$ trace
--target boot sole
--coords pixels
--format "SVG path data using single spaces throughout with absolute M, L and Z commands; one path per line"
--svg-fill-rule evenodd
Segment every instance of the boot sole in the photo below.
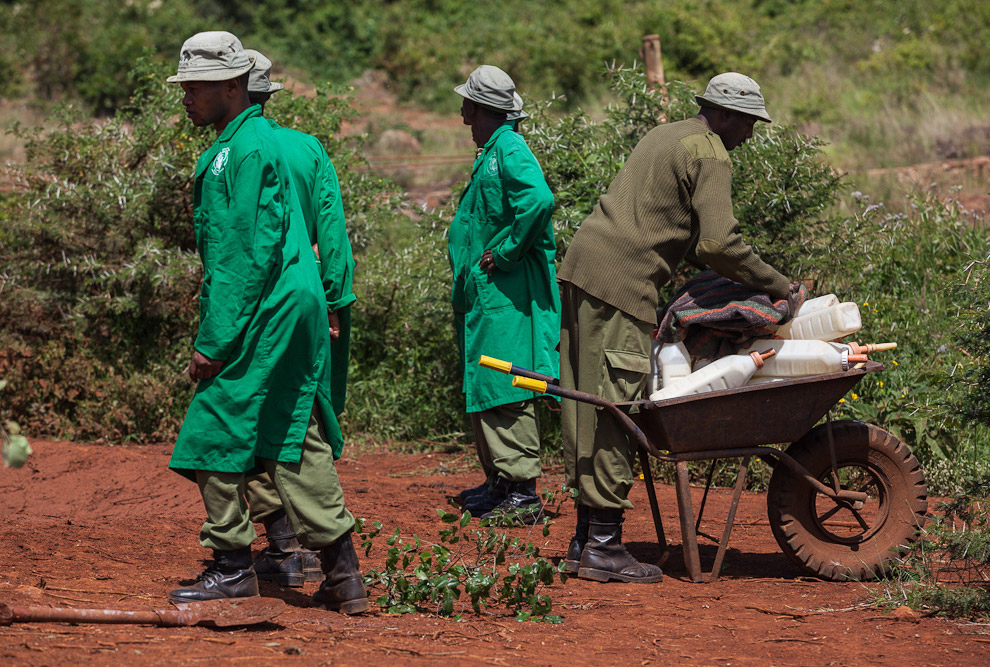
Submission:
M 302 587 L 306 581 L 317 581 L 322 580 L 322 576 L 312 579 L 302 573 L 282 574 L 259 573 L 257 575 L 260 580 L 274 582 L 280 586 L 284 587 L 297 588 Z
M 362 599 L 351 600 L 338 603 L 326 604 L 323 606 L 328 610 L 338 612 L 347 615 L 354 615 L 366 612 L 371 607 L 368 598 L 360 598 Z
M 661 574 L 644 577 L 635 577 L 609 571 L 592 568 L 579 567 L 577 574 L 578 578 L 606 583 L 610 581 L 617 581 L 627 583 L 656 583 L 662 581 L 663 575 Z
M 575 575 L 579 572 L 580 567 L 579 562 L 581 561 L 577 560 L 564 559 L 562 562 L 564 566 L 560 568 L 560 572 L 568 574 Z
M 225 599 L 243 599 L 261 596 L 257 593 L 254 594 L 242 596 L 224 596 L 206 597 L 197 599 L 182 597 L 177 597 L 170 594 L 168 600 L 170 604 L 183 604 L 200 602 Z

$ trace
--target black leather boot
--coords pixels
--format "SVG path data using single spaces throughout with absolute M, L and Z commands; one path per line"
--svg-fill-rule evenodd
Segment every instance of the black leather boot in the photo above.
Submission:
M 566 556 L 563 562 L 562 572 L 573 575 L 577 574 L 579 569 L 582 552 L 588 539 L 590 508 L 585 505 L 577 504 L 577 519 L 575 533 L 570 542 Z
M 478 517 L 490 512 L 508 497 L 510 482 L 499 477 L 497 478 L 480 493 L 467 499 L 461 508 L 465 511 L 470 511 L 473 516 Z
M 369 607 L 367 592 L 363 584 L 362 574 L 359 568 L 358 558 L 352 542 L 352 531 L 348 531 L 336 541 L 321 550 L 320 557 L 326 578 L 314 596 L 314 600 L 328 609 L 350 615 L 365 612 Z
M 535 480 L 508 483 L 506 497 L 491 510 L 482 515 L 482 518 L 488 519 L 495 518 L 496 513 L 514 512 L 516 523 L 523 525 L 535 525 L 543 515 L 542 508 L 542 500 L 535 490 Z
M 487 479 L 481 484 L 473 488 L 462 490 L 456 498 L 463 504 L 466 504 L 470 498 L 486 491 L 489 485 L 489 480 Z
M 615 581 L 635 583 L 654 583 L 662 580 L 662 570 L 657 566 L 638 562 L 630 555 L 621 541 L 623 516 L 623 509 L 601 509 L 589 508 L 589 518 L 588 539 L 581 554 L 578 577 L 602 582 Z
M 284 509 L 279 511 L 263 519 L 268 545 L 255 559 L 254 568 L 259 580 L 273 581 L 281 586 L 300 587 L 306 582 L 319 581 L 323 578 L 318 556 L 315 552 L 303 548 L 296 537 Z
M 193 602 L 216 599 L 250 597 L 259 595 L 258 581 L 252 566 L 250 546 L 234 550 L 214 550 L 214 561 L 197 578 L 196 583 L 190 586 L 174 589 L 169 594 L 169 601 L 173 603 Z

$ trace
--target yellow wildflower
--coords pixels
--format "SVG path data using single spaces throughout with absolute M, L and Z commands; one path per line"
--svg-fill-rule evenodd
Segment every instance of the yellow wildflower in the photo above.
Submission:
M 846 399 L 843 398 L 839 399 L 838 403 L 840 403 L 840 404 L 845 402 L 845 400 Z
M 852 393 L 851 396 L 852 399 L 854 400 L 858 399 L 858 395 L 856 393 Z

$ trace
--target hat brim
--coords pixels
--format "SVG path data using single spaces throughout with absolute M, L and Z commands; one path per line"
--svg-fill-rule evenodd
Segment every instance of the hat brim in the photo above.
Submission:
M 225 68 L 205 70 L 179 71 L 176 75 L 170 76 L 166 79 L 166 83 L 177 83 L 203 81 L 208 82 L 225 81 L 237 78 L 251 70 L 253 63 L 249 63 L 244 67 L 236 69 L 229 69 Z
M 768 123 L 773 123 L 766 111 L 752 110 L 747 110 L 729 107 L 723 104 L 718 103 L 708 99 L 700 95 L 696 95 L 695 99 L 699 106 L 706 107 L 712 107 L 751 116 Z
M 455 87 L 454 90 L 457 94 L 477 104 L 499 113 L 512 114 L 523 113 L 523 116 L 515 116 L 516 119 L 528 116 L 520 108 L 516 109 L 514 104 L 512 108 L 504 108 L 496 107 L 485 101 L 471 95 L 467 88 L 467 84 L 462 84 Z

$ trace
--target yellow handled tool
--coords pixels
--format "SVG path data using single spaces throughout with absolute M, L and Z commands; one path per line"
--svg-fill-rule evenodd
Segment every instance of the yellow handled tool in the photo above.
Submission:
M 547 392 L 547 382 L 540 380 L 518 376 L 514 376 L 512 382 L 513 387 L 518 387 L 542 394 Z
M 558 384 L 558 379 L 551 376 L 524 368 L 516 366 L 510 362 L 501 360 L 484 355 L 479 358 L 479 365 L 511 375 L 515 375 L 545 382 L 551 384 Z

